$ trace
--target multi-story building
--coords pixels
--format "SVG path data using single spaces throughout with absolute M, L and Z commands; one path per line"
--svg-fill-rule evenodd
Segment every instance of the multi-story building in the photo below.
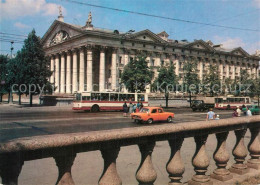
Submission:
M 183 61 L 198 60 L 198 73 L 201 80 L 207 71 L 208 67 L 215 64 L 219 66 L 219 71 L 221 79 L 229 78 L 234 79 L 240 76 L 241 69 L 246 69 L 252 78 L 259 76 L 259 63 L 260 59 L 259 54 L 251 55 L 240 47 L 232 49 L 224 49 L 221 44 L 215 45 L 210 41 L 196 40 L 189 42 L 186 40 L 176 40 L 168 39 L 169 35 L 164 31 L 160 33 L 156 34 L 147 29 L 139 32 L 130 31 L 123 34 L 117 30 L 106 30 L 97 28 L 92 25 L 92 18 L 90 14 L 85 26 L 81 26 L 65 23 L 62 14 L 55 20 L 42 39 L 46 55 L 50 57 L 50 69 L 54 71 L 49 82 L 54 83 L 57 88 L 55 92 L 61 94 L 66 93 L 70 94 L 76 91 L 97 91 L 116 90 L 120 75 L 125 65 L 126 65 L 138 55 L 142 55 L 147 57 L 148 65 L 154 70 L 156 78 L 158 67 L 172 63 L 175 65 L 175 72 L 182 80 L 183 74 Z

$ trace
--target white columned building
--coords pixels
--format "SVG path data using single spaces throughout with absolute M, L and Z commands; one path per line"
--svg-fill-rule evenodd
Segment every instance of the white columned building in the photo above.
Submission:
M 117 29 L 111 30 L 105 30 L 97 28 L 92 25 L 91 19 L 88 20 L 86 25 L 81 26 L 65 23 L 63 16 L 59 20 L 55 20 L 41 40 L 45 51 L 46 55 L 50 57 L 50 70 L 53 72 L 50 78 L 50 82 L 55 86 L 55 94 L 72 94 L 76 92 L 89 91 L 118 91 L 119 71 L 121 74 L 126 65 L 137 56 L 145 56 L 149 66 L 154 72 L 154 80 L 157 76 L 159 67 L 163 65 L 168 66 L 172 61 L 175 66 L 175 72 L 177 76 L 183 77 L 183 67 L 182 63 L 183 59 L 195 60 L 199 59 L 198 68 L 198 74 L 201 81 L 208 67 L 217 64 L 219 68 L 219 73 L 222 80 L 229 77 L 235 79 L 239 77 L 241 69 L 248 69 L 248 73 L 253 76 L 259 76 L 259 70 L 260 52 L 257 52 L 253 55 L 248 54 L 244 49 L 239 46 L 233 49 L 225 49 L 218 42 L 215 46 L 211 41 L 197 40 L 193 41 L 170 39 L 168 34 L 164 31 L 160 33 L 154 33 L 148 29 L 136 32 L 128 33 L 122 33 L 117 31 Z M 183 79 L 180 78 L 180 84 Z

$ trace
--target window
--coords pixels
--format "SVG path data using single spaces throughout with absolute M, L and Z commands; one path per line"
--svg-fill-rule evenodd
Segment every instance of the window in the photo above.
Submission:
M 119 78 L 121 78 L 122 74 L 122 70 L 119 70 Z
M 122 56 L 120 56 L 119 59 L 119 63 L 122 64 Z
M 132 42 L 132 46 L 135 46 L 134 42 L 133 44 Z
M 158 111 L 155 109 L 153 109 L 151 113 L 156 113 Z
M 175 50 L 173 47 L 172 51 L 174 52 Z
M 111 70 L 108 71 L 108 76 L 111 76 Z
M 162 113 L 163 112 L 162 109 L 158 109 L 158 113 Z
M 161 60 L 161 66 L 165 65 L 164 64 L 164 60 Z
M 154 66 L 155 60 L 153 58 L 151 61 L 150 59 L 151 65 L 152 66 Z
M 144 45 L 143 43 L 143 47 L 146 47 L 145 43 Z
M 156 49 L 156 46 L 154 46 L 154 49 Z
M 133 57 L 130 57 L 130 62 L 133 62 Z
M 146 36 L 143 36 L 143 39 L 146 39 Z

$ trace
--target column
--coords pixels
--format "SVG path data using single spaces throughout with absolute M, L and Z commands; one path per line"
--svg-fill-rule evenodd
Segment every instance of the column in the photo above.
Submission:
M 117 48 L 113 48 L 112 58 L 111 73 L 111 87 L 114 91 L 116 88 L 116 81 L 117 73 L 116 75 L 117 71 L 116 65 L 117 57 Z
M 227 62 L 226 63 L 226 78 L 229 78 L 229 74 L 230 70 L 229 72 L 229 66 Z
M 103 47 L 101 47 L 100 52 L 100 64 L 99 79 L 99 91 L 101 92 L 105 91 L 105 48 Z
M 200 80 L 203 80 L 203 62 L 201 59 L 199 62 L 199 71 L 200 69 L 199 74 Z
M 66 63 L 67 61 L 66 68 L 66 93 L 72 93 L 71 90 L 72 90 L 71 87 L 72 83 L 71 85 L 71 54 L 69 50 L 67 53 L 67 59 Z
M 175 72 L 178 77 L 179 75 L 179 60 L 178 59 L 174 61 L 175 63 Z
M 220 79 L 223 80 L 223 62 L 221 61 L 219 61 L 219 65 L 220 75 Z
M 259 78 L 259 70 L 257 65 L 256 73 L 256 77 Z
M 72 79 L 73 82 L 72 87 L 73 85 L 73 90 L 72 94 L 73 93 L 76 91 L 78 91 L 78 87 L 77 72 L 78 74 L 77 67 L 78 69 L 77 60 L 77 50 L 75 49 L 71 52 L 73 52 L 73 62 L 72 60 L 73 64 L 73 73 L 72 77 L 73 81 Z
M 85 75 L 84 74 L 85 70 L 85 66 L 84 53 L 84 48 L 82 48 L 84 47 L 80 48 L 80 58 L 79 73 L 79 91 L 82 92 L 84 91 L 84 85 L 85 87 L 84 79 Z
M 54 64 L 55 60 L 54 62 L 55 58 L 54 56 L 51 56 L 51 60 L 50 69 L 52 73 L 51 77 L 50 78 L 50 83 L 54 83 L 54 79 L 55 71 L 54 72 L 55 68 L 54 70 Z
M 56 90 L 55 88 L 55 93 L 59 93 L 60 91 L 60 79 L 59 78 L 60 72 L 59 67 L 60 69 L 59 60 L 59 54 L 57 54 L 55 58 L 55 86 Z
M 235 66 L 236 65 L 232 64 L 232 69 L 231 67 L 232 73 L 232 79 L 235 79 Z
M 61 67 L 60 74 L 61 72 L 60 85 L 60 93 L 65 93 L 65 55 L 64 57 L 65 53 L 63 51 L 61 54 Z
M 124 65 L 127 65 L 129 62 L 129 51 L 126 49 L 124 49 L 125 54 L 124 55 Z
M 92 48 L 89 44 L 87 47 L 87 89 L 88 93 L 90 91 L 92 91 L 92 84 L 93 80 L 91 79 L 93 79 L 92 74 L 92 62 L 93 64 L 92 57 Z

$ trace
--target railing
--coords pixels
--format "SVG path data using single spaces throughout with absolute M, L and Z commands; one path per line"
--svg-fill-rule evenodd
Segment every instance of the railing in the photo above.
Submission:
M 59 173 L 56 184 L 74 184 L 71 173 L 71 169 L 77 153 L 98 150 L 100 150 L 104 161 L 104 169 L 99 181 L 99 185 L 121 185 L 122 181 L 117 172 L 116 167 L 116 161 L 121 146 L 138 145 L 141 153 L 141 162 L 136 174 L 136 178 L 139 184 L 153 184 L 158 176 L 153 166 L 151 157 L 156 141 L 162 141 L 167 140 L 171 149 L 171 155 L 166 167 L 170 180 L 169 184 L 181 184 L 181 180 L 185 170 L 180 151 L 184 139 L 188 137 L 194 137 L 196 145 L 196 150 L 192 159 L 192 163 L 195 173 L 188 184 L 212 184 L 213 179 L 217 179 L 223 182 L 232 179 L 232 173 L 243 175 L 249 171 L 249 167 L 260 171 L 260 144 L 259 140 L 260 120 L 260 116 L 252 116 L 254 117 L 235 118 L 210 121 L 192 122 L 176 124 L 169 124 L 155 125 L 140 127 L 80 133 L 51 135 L 17 139 L 12 141 L 0 144 L 0 174 L 3 184 L 18 184 L 18 177 L 25 161 L 52 157 L 55 159 Z M 216 134 L 217 146 L 213 156 L 217 167 L 210 176 L 206 175 L 207 169 L 209 165 L 209 159 L 206 153 L 205 143 L 209 134 Z M 236 136 L 236 143 L 232 153 L 236 162 L 232 166 L 229 170 L 225 168 L 230 157 L 226 149 L 226 142 L 229 131 L 234 131 Z M 244 136 L 248 128 L 251 133 L 251 139 L 248 145 L 248 152 L 244 144 Z M 244 162 L 249 150 L 251 158 Z

